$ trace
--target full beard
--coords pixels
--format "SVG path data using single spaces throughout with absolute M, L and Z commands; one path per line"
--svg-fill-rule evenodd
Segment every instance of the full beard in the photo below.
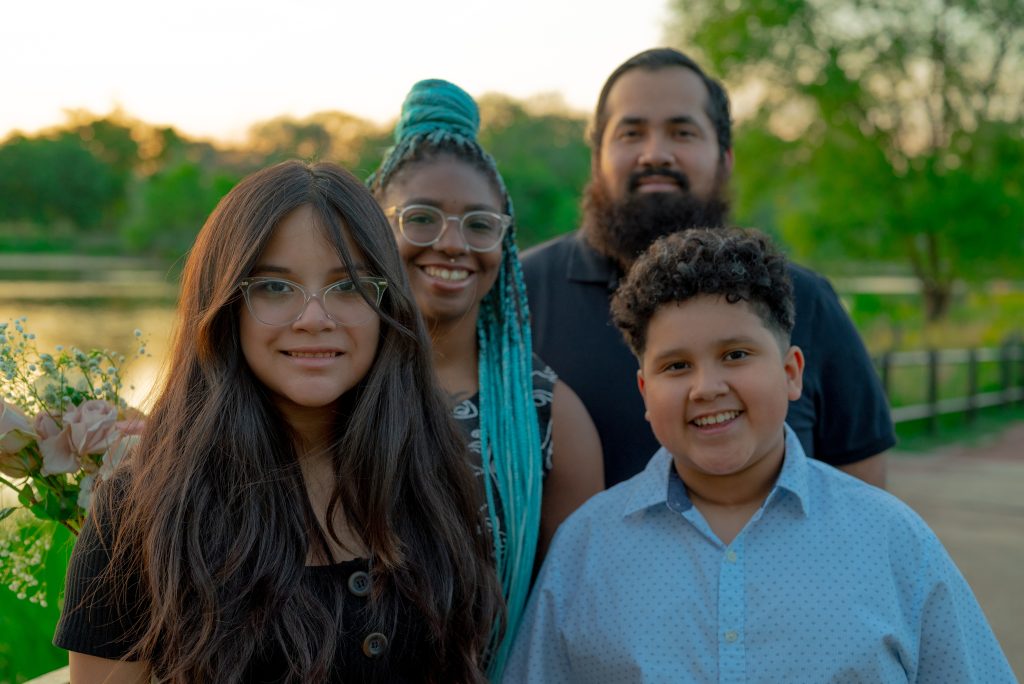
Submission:
M 701 199 L 690 193 L 688 180 L 682 173 L 674 172 L 668 174 L 676 179 L 682 191 L 678 193 L 636 193 L 637 179 L 645 174 L 640 171 L 631 178 L 629 195 L 619 203 L 610 198 L 604 185 L 598 178 L 592 178 L 584 191 L 583 208 L 585 237 L 596 250 L 616 260 L 624 270 L 652 243 L 660 237 L 683 230 L 695 228 L 717 228 L 726 225 L 730 207 L 725 194 L 725 179 L 720 173 L 708 199 Z

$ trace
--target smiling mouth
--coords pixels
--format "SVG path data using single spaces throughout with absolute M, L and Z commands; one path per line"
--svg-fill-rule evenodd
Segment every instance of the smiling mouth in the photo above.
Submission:
M 422 270 L 429 276 L 449 281 L 462 281 L 469 277 L 469 271 L 462 269 L 450 269 L 433 266 L 424 266 Z
M 698 427 L 707 427 L 719 425 L 732 421 L 740 415 L 741 411 L 726 411 L 700 417 L 690 421 Z
M 314 358 L 318 359 L 323 358 L 333 358 L 341 355 L 341 352 L 299 352 L 285 351 L 284 353 L 289 356 L 295 358 Z

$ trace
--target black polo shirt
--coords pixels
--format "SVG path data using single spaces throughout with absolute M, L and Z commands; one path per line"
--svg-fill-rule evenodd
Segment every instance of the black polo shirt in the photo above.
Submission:
M 644 416 L 644 405 L 636 383 L 637 363 L 610 317 L 609 299 L 619 284 L 620 271 L 615 263 L 589 246 L 577 230 L 524 252 L 522 262 L 530 303 L 534 349 L 580 397 L 598 428 L 604 454 L 606 485 L 611 486 L 641 471 L 659 446 Z M 888 405 L 877 375 L 859 335 L 828 281 L 806 268 L 789 265 L 794 288 L 796 315 L 792 342 L 803 350 L 805 357 L 802 397 L 790 405 L 787 422 L 799 436 L 807 455 L 835 465 L 852 463 L 882 452 L 896 443 Z

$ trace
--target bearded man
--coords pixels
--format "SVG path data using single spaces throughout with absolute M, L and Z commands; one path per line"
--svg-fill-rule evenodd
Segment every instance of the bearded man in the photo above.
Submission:
M 720 83 L 710 77 L 690 58 L 674 49 L 660 48 L 642 52 L 623 63 L 609 77 L 600 93 L 590 134 L 592 176 L 584 195 L 582 228 L 525 252 L 522 261 L 530 301 L 534 349 L 582 399 L 597 426 L 602 442 L 607 487 L 625 480 L 642 470 L 659 446 L 645 418 L 643 400 L 636 388 L 637 363 L 610 318 L 609 299 L 636 256 L 659 236 L 685 229 L 722 227 L 728 220 L 728 184 L 734 165 L 728 95 Z M 791 341 L 805 352 L 804 394 L 790 405 L 786 421 L 798 435 L 806 453 L 883 488 L 885 481 L 884 451 L 896 443 L 889 408 L 876 373 L 859 336 L 829 282 L 806 268 L 791 266 L 797 322 Z

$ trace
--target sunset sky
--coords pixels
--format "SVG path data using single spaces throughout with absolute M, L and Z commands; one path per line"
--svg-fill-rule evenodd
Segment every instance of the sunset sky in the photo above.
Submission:
M 334 108 L 383 123 L 394 118 L 409 87 L 420 78 L 439 77 L 454 81 L 476 96 L 493 90 L 521 98 L 558 91 L 573 108 L 591 110 L 603 81 L 615 66 L 635 52 L 662 43 L 668 0 L 630 0 L 612 5 L 591 0 L 397 0 L 295 0 L 291 2 L 182 0 L 172 3 L 141 0 L 9 0 L 0 4 L 0 141 L 16 130 L 26 133 L 63 122 L 65 109 L 87 109 L 102 115 L 117 107 L 149 123 L 172 125 L 188 135 L 229 140 L 241 140 L 250 124 L 282 114 L 301 116 Z

